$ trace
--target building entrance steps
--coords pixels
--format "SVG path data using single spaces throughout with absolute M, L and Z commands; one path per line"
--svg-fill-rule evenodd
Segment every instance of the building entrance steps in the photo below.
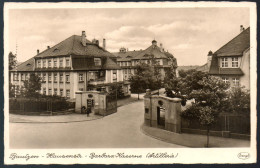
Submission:
M 200 148 L 204 148 L 206 143 L 206 138 L 208 138 L 204 135 L 190 134 L 182 133 L 180 134 L 161 129 L 153 127 L 142 125 L 141 127 L 141 131 L 145 134 L 156 139 L 158 139 L 169 143 L 190 147 Z M 245 147 L 250 147 L 250 141 L 248 140 L 243 140 L 228 138 L 210 136 L 209 141 L 209 147 L 213 148 L 218 147 Z

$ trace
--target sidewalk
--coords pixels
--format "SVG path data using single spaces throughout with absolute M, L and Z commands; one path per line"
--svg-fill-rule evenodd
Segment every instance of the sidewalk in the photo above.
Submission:
M 200 148 L 205 146 L 207 137 L 205 135 L 189 134 L 183 133 L 181 134 L 175 133 L 161 129 L 142 125 L 141 127 L 141 131 L 145 134 L 156 139 L 158 139 L 166 142 L 189 147 L 195 147 Z M 209 145 L 211 148 L 218 147 L 250 147 L 250 141 L 246 140 L 235 139 L 219 137 L 211 136 L 209 138 Z
M 9 122 L 14 123 L 63 123 L 80 122 L 94 120 L 102 118 L 104 116 L 97 115 L 93 115 L 95 114 L 91 113 L 88 118 L 86 114 L 77 114 L 73 113 L 73 114 L 62 115 L 48 116 L 31 116 L 25 115 L 9 114 Z

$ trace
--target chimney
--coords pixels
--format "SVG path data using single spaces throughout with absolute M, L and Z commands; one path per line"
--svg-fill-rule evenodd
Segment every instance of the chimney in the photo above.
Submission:
M 208 68 L 210 68 L 213 54 L 214 53 L 210 50 L 208 53 L 207 58 L 207 64 Z
M 85 31 L 82 31 L 81 41 L 83 46 L 86 46 L 86 36 Z
M 37 50 L 37 54 L 39 54 L 40 50 L 38 48 Z
M 47 49 L 50 49 L 50 46 L 47 46 Z
M 106 49 L 106 39 L 103 39 L 103 48 Z
M 161 44 L 160 42 L 160 50 L 163 52 L 164 51 L 163 46 L 162 42 Z
M 244 31 L 245 29 L 242 24 L 241 26 L 240 24 L 240 33 Z

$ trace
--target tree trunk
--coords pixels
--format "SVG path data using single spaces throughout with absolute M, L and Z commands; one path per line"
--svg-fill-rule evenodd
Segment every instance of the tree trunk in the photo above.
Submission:
M 209 145 L 209 126 L 207 126 L 207 142 L 206 146 L 208 149 Z

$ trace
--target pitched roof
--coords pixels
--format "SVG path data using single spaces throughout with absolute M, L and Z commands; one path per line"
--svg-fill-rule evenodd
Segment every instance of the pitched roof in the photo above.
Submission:
M 203 65 L 198 67 L 199 68 L 196 68 L 197 71 L 208 72 L 209 72 L 209 68 L 207 63 Z
M 197 65 L 193 65 L 191 66 L 178 66 L 177 69 L 178 71 L 182 70 L 187 71 L 187 70 L 196 69 L 200 67 Z
M 15 68 L 12 70 L 10 71 L 17 71 L 15 70 L 19 71 L 33 71 L 34 63 L 34 58 L 35 57 L 31 58 L 28 60 L 24 62 L 19 64 L 16 69 Z
M 165 54 L 168 52 L 162 52 L 160 48 L 156 45 L 155 46 L 151 45 L 151 46 L 144 50 L 134 58 L 132 59 L 147 59 L 151 56 L 153 56 L 155 58 L 169 58 L 169 56 L 172 56 L 173 58 L 173 55 L 169 53 L 170 54 Z
M 135 51 L 130 51 L 122 52 L 118 52 L 112 53 L 117 57 L 117 61 L 131 61 L 131 59 L 135 57 L 142 52 L 142 50 L 139 50 Z
M 91 70 L 108 69 L 121 69 L 119 65 L 118 65 L 110 58 L 109 57 L 105 58 L 101 58 L 101 65 L 99 66 L 95 65 L 94 62 L 94 58 L 92 58 L 84 56 L 76 56 L 72 58 L 72 64 L 73 70 Z
M 49 49 L 47 49 L 35 56 L 38 57 L 42 58 L 47 57 L 73 55 L 79 55 L 99 57 L 115 57 L 115 56 L 101 47 L 96 44 L 93 43 L 88 40 L 86 40 L 87 44 L 86 46 L 83 46 L 81 42 L 81 36 L 76 35 L 72 35 L 72 36 L 68 38 L 54 46 Z
M 220 75 L 228 75 L 226 74 L 235 75 L 243 75 L 243 73 L 241 69 L 239 68 L 220 68 L 218 62 L 218 56 L 242 56 L 244 51 L 248 49 L 250 46 L 250 27 L 249 27 L 223 46 L 213 54 L 211 64 L 209 71 L 209 74 L 215 75 L 219 74 Z
M 250 47 L 250 27 L 247 28 L 247 29 L 242 32 L 238 35 L 223 46 L 214 53 L 215 55 L 220 56 L 242 56 L 244 51 Z
M 115 63 L 112 59 L 108 58 L 107 57 L 105 64 L 103 65 L 103 69 L 111 69 L 109 70 L 116 69 L 121 69 L 121 67 Z

